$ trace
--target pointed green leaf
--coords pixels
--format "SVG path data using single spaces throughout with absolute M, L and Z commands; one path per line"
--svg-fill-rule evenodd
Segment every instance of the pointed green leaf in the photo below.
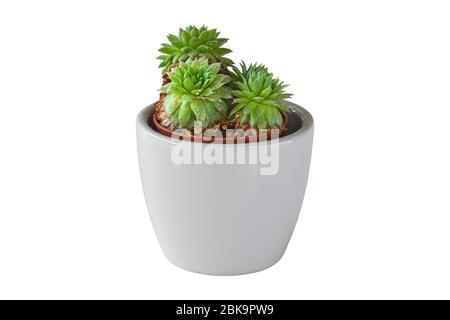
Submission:
M 191 114 L 192 110 L 191 112 L 190 104 L 188 103 L 185 103 L 181 104 L 178 116 L 178 119 L 181 127 L 186 127 L 189 125 Z
M 233 100 L 233 103 L 248 103 L 252 100 L 247 98 L 248 97 L 243 97 L 241 98 L 237 98 Z
M 164 110 L 170 115 L 174 114 L 180 106 L 175 96 L 173 95 L 167 95 L 164 102 Z
M 259 117 L 257 121 L 257 125 L 258 129 L 263 129 L 267 128 L 267 121 L 264 116 L 260 117 Z
M 206 42 L 208 39 L 208 31 L 204 31 L 200 33 L 199 38 L 202 43 Z
M 183 43 L 185 46 L 188 45 L 189 45 L 189 41 L 190 37 L 188 32 L 182 32 L 181 34 L 181 38 Z
M 275 121 L 278 126 L 281 126 L 283 122 L 282 117 L 279 111 L 277 109 L 275 115 L 276 121 Z
M 265 98 L 266 98 L 271 94 L 272 90 L 270 87 L 269 87 L 265 88 L 265 89 L 261 91 L 260 96 L 264 97 Z
M 223 87 L 216 89 L 216 94 L 220 96 L 223 99 L 230 99 L 232 98 L 231 91 L 230 92 L 229 88 Z
M 216 109 L 214 105 L 214 103 L 206 101 L 205 100 L 204 104 L 207 117 L 208 124 L 217 121 L 219 118 L 220 120 L 221 115 Z
M 269 127 L 274 128 L 276 123 L 276 114 L 275 116 L 274 112 L 279 112 L 275 109 L 273 108 L 268 108 L 267 112 L 265 114 L 267 122 Z
M 214 104 L 214 105 L 217 111 L 222 114 L 226 114 L 228 110 L 228 108 L 227 104 L 222 101 L 220 101 Z
M 249 117 L 250 111 L 248 109 L 244 109 L 242 112 L 240 120 L 240 124 L 243 125 L 247 122 Z
M 230 112 L 230 116 L 231 116 L 238 112 L 246 106 L 248 105 L 245 103 L 239 103 L 235 105 Z
M 167 37 L 167 38 L 171 44 L 173 44 L 177 42 L 178 42 L 178 37 L 174 35 L 170 34 Z
M 252 98 L 256 97 L 255 93 L 252 93 L 254 92 L 248 90 L 244 90 L 243 93 L 246 97 L 251 98 Z
M 193 91 L 194 85 L 189 77 L 185 78 L 185 79 L 183 83 L 184 88 L 188 91 L 190 92 L 192 89 Z
M 221 68 L 221 67 L 220 63 L 214 63 L 210 65 L 208 69 L 212 74 L 217 74 L 218 72 Z
M 261 92 L 263 85 L 263 80 L 265 80 L 261 77 L 258 78 L 250 84 L 250 87 L 253 93 L 258 94 Z
M 170 54 L 174 53 L 175 51 L 175 49 L 171 47 L 161 47 L 159 50 L 161 53 Z
M 257 117 L 255 112 L 250 112 L 250 115 L 249 124 L 251 128 L 255 128 L 254 127 L 257 121 Z
M 237 90 L 232 90 L 231 92 L 233 96 L 238 97 L 242 97 L 245 95 L 241 92 L 243 91 Z
M 206 111 L 203 102 L 197 99 L 193 99 L 195 100 L 192 100 L 191 105 L 192 110 L 194 113 L 196 117 L 196 120 L 203 121 L 206 119 Z
M 278 105 L 277 103 L 277 108 L 280 110 L 287 112 L 289 111 L 289 107 L 285 104 L 283 103 L 279 103 Z
M 201 94 L 202 96 L 207 97 L 213 94 L 214 92 L 211 88 L 207 88 L 203 90 Z

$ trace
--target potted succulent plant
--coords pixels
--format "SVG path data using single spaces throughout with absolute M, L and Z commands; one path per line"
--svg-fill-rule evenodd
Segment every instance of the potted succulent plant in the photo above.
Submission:
M 299 106 L 286 101 L 292 95 L 285 92 L 286 85 L 277 78 L 262 64 L 247 65 L 243 62 L 238 67 L 224 55 L 232 51 L 222 47 L 227 41 L 214 29 L 191 27 L 179 30 L 178 35 L 170 35 L 160 50 L 163 82 L 158 101 L 141 111 L 137 118 L 138 155 L 144 194 L 156 235 L 167 258 L 176 265 L 194 272 L 217 275 L 233 275 L 254 272 L 271 266 L 282 257 L 294 229 L 302 203 L 308 177 L 313 137 L 313 121 L 311 115 Z

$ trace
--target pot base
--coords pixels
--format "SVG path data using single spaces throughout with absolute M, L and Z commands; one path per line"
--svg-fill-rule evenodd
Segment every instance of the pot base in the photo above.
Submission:
M 284 254 L 284 251 L 282 254 L 270 263 L 263 265 L 251 268 L 242 268 L 242 266 L 233 270 L 229 270 L 225 271 L 223 270 L 218 270 L 199 268 L 193 268 L 176 262 L 171 259 L 165 254 L 166 259 L 172 264 L 180 269 L 194 273 L 211 276 L 234 276 L 245 275 L 260 272 L 268 269 L 275 265 L 280 261 Z

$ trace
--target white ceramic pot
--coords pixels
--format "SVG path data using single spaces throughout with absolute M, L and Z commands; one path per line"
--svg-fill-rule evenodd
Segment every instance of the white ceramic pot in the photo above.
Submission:
M 295 132 L 264 144 L 257 142 L 242 144 L 210 144 L 186 141 L 175 141 L 158 133 L 149 124 L 154 111 L 153 105 L 142 110 L 137 117 L 137 136 L 140 171 L 146 202 L 154 229 L 163 251 L 168 259 L 174 264 L 184 269 L 199 273 L 215 275 L 235 275 L 255 272 L 269 267 L 277 262 L 285 251 L 296 224 L 302 204 L 309 171 L 313 137 L 313 118 L 305 109 L 290 103 L 290 107 L 293 113 L 290 117 L 290 121 L 297 121 L 300 128 Z M 205 160 L 200 164 L 181 163 L 181 155 L 187 155 L 188 146 L 193 153 L 199 150 L 205 154 L 215 148 L 216 155 L 221 153 L 229 155 L 233 150 L 235 158 L 224 158 L 223 164 L 217 160 L 212 164 Z M 252 163 L 247 160 L 269 148 L 274 154 L 279 153 L 278 169 L 273 156 L 270 165 L 261 158 Z M 247 157 L 244 164 L 236 164 L 237 153 L 245 150 Z

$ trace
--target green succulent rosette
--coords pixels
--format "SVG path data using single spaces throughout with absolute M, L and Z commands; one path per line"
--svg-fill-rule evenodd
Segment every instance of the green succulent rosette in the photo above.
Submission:
M 207 128 L 225 118 L 229 110 L 228 105 L 228 100 L 232 98 L 231 89 L 226 85 L 231 81 L 231 77 L 218 73 L 221 68 L 221 63 L 209 63 L 208 59 L 202 58 L 181 62 L 167 73 L 171 81 L 162 87 L 161 91 L 167 94 L 164 104 L 164 111 L 169 115 L 171 123 L 176 127 L 181 128 L 193 128 L 196 121 L 201 121 L 202 127 Z
M 235 73 L 234 78 L 237 89 L 232 91 L 232 95 L 236 98 L 233 101 L 234 105 L 230 113 L 230 117 L 240 112 L 240 125 L 248 124 L 252 128 L 264 129 L 269 128 L 281 128 L 283 123 L 282 112 L 288 112 L 289 108 L 284 100 L 293 96 L 283 90 L 288 86 L 273 76 L 263 64 L 251 64 L 248 68 L 242 61 L 240 69 L 233 67 Z
M 162 60 L 159 66 L 163 71 L 164 74 L 171 65 L 186 61 L 189 59 L 198 58 L 207 58 L 212 63 L 218 62 L 226 66 L 231 65 L 233 62 L 229 59 L 223 56 L 233 51 L 222 46 L 229 40 L 225 38 L 219 38 L 220 33 L 215 29 L 209 29 L 204 26 L 198 28 L 194 26 L 189 26 L 184 29 L 179 29 L 178 35 L 169 34 L 167 37 L 169 43 L 163 43 L 161 48 L 158 50 L 163 54 L 156 58 Z

